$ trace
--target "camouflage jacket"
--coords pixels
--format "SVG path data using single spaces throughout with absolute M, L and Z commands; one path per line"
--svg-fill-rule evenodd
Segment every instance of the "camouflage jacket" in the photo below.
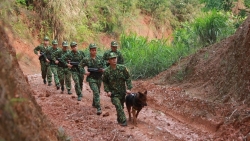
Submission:
M 72 51 L 67 52 L 69 53 L 64 54 L 61 58 L 63 64 L 67 66 L 67 65 L 69 61 L 72 62 L 78 62 L 79 64 L 78 66 L 74 66 L 69 70 L 76 72 L 76 71 L 81 73 L 85 73 L 85 72 L 84 68 L 80 65 L 80 63 L 83 59 L 85 56 L 83 52 L 81 51 L 74 52 Z
M 121 65 L 117 64 L 116 69 L 112 69 L 110 66 L 105 69 L 103 76 L 104 88 L 105 92 L 110 92 L 113 94 L 110 96 L 124 96 L 126 92 L 126 85 L 128 90 L 132 89 L 132 84 L 130 74 L 127 69 L 124 65 Z
M 43 56 L 39 57 L 40 62 L 41 61 L 45 61 L 45 56 L 47 55 L 45 55 L 48 50 L 51 46 L 49 46 L 45 47 L 44 44 L 42 44 L 34 48 L 34 53 L 37 54 L 38 54 L 38 50 L 40 53 L 40 54 L 44 53 L 44 59 Z
M 53 66 L 57 66 L 57 63 L 56 65 L 54 60 L 53 62 L 52 56 L 54 53 L 60 50 L 59 48 L 53 49 L 55 48 L 51 47 L 47 49 L 45 58 L 49 60 L 50 60 L 50 65 Z
M 117 64 L 124 64 L 124 59 L 121 52 L 117 50 L 115 53 L 117 54 Z M 107 51 L 106 51 L 103 56 L 103 59 L 107 61 L 109 58 L 108 58 L 110 53 L 113 52 L 111 49 Z
M 54 61 L 58 60 L 59 62 L 58 66 L 61 67 L 67 67 L 62 61 L 61 59 L 63 55 L 64 55 L 70 52 L 69 50 L 63 51 L 62 49 L 58 49 L 57 51 L 52 54 L 52 60 Z
M 85 57 L 80 63 L 81 66 L 82 64 L 82 67 L 88 66 L 86 67 L 90 68 L 94 68 L 98 69 L 99 68 L 103 68 L 104 70 L 105 65 L 104 61 L 101 56 L 97 56 L 95 57 L 97 58 L 93 59 L 89 56 L 87 57 Z M 102 73 L 100 72 L 90 72 L 90 73 L 89 77 L 88 75 L 86 81 L 89 82 L 96 82 L 97 80 L 101 80 Z

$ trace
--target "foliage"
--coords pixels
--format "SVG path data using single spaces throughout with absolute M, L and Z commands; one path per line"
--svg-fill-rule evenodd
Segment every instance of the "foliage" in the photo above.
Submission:
M 164 70 L 165 70 L 178 60 L 181 56 L 185 56 L 186 54 L 186 50 L 184 46 L 174 47 L 168 45 L 166 40 L 154 40 L 148 41 L 147 38 L 139 36 L 132 34 L 128 35 L 122 34 L 121 37 L 121 46 L 122 46 L 121 50 L 125 59 L 125 64 L 129 69 L 132 75 L 132 79 L 145 78 L 155 76 L 155 75 Z
M 226 37 L 234 32 L 234 28 L 231 26 L 233 25 L 228 22 L 229 17 L 225 13 L 214 11 L 207 13 L 198 18 L 196 18 L 193 24 L 195 34 L 197 34 L 201 43 L 205 46 L 209 45 L 214 43 L 220 39 Z
M 202 7 L 202 6 L 199 2 L 199 0 L 171 0 L 171 2 L 170 9 L 173 14 L 178 20 L 179 21 L 181 22 L 190 21 L 197 15 Z
M 212 9 L 218 10 L 231 11 L 231 10 L 233 6 L 233 1 L 235 0 L 201 0 L 201 2 L 205 3 L 204 11 L 205 9 L 205 11 L 214 10 Z

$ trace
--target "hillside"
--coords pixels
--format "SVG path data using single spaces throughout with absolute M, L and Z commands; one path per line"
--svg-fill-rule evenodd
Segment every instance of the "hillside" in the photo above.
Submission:
M 37 1 L 32 5 L 35 10 L 31 12 L 24 8 L 16 9 L 10 12 L 10 24 L 5 20 L 0 22 L 0 66 L 0 121 L 0 140 L 12 141 L 21 140 L 36 140 L 40 141 L 69 140 L 75 141 L 92 140 L 104 140 L 111 141 L 129 140 L 138 141 L 142 140 L 151 141 L 172 140 L 176 141 L 189 140 L 233 140 L 246 141 L 250 140 L 250 74 L 249 67 L 250 61 L 249 57 L 250 33 L 250 16 L 240 25 L 235 34 L 219 42 L 200 49 L 194 54 L 180 59 L 168 69 L 152 78 L 133 81 L 133 92 L 148 90 L 148 106 L 144 107 L 138 117 L 138 125 L 136 126 L 129 122 L 127 127 L 122 127 L 117 124 L 115 108 L 106 96 L 102 86 L 100 95 L 103 112 L 100 116 L 96 115 L 96 109 L 91 106 L 93 97 L 88 83 L 84 80 L 82 101 L 78 102 L 73 89 L 73 95 L 63 94 L 53 86 L 43 85 L 38 58 L 33 52 L 33 48 L 40 44 L 41 37 L 46 33 L 60 40 L 73 38 L 80 42 L 79 49 L 86 48 L 89 42 L 95 41 L 108 49 L 111 40 L 118 39 L 118 28 L 112 28 L 112 33 L 96 31 L 105 18 L 99 21 L 100 15 L 95 13 L 98 8 L 104 11 L 109 9 L 105 16 L 116 17 L 115 11 L 122 7 L 116 7 L 110 11 L 113 5 L 99 1 L 97 8 L 88 6 L 98 1 L 66 1 L 62 6 L 58 0 L 47 3 L 43 1 Z M 148 37 L 149 39 L 167 37 L 173 32 L 168 23 L 164 23 L 162 27 L 158 27 L 156 22 L 152 22 L 152 15 L 144 11 L 134 11 L 137 15 L 126 15 L 124 19 L 120 18 L 119 22 L 108 19 L 111 24 L 124 22 L 123 26 L 127 27 L 127 32 L 133 31 L 140 35 Z M 66 16 L 58 21 L 53 18 L 54 29 L 49 29 L 47 23 L 42 20 L 47 16 L 54 16 L 50 13 L 38 13 L 47 8 L 53 8 L 49 10 Z M 76 5 L 85 6 L 89 11 L 96 14 L 86 16 Z M 61 27 L 69 27 L 64 31 L 70 31 L 71 37 L 63 36 L 60 26 L 63 22 L 67 23 Z M 74 15 L 73 21 L 80 21 L 73 23 L 63 21 L 72 16 L 66 14 L 71 10 Z M 68 9 L 61 11 L 52 7 L 59 5 L 63 7 L 68 4 Z M 86 17 L 95 24 L 79 20 L 81 16 Z M 84 23 L 91 29 L 84 27 L 79 28 L 75 25 Z M 126 118 L 128 115 L 125 107 Z

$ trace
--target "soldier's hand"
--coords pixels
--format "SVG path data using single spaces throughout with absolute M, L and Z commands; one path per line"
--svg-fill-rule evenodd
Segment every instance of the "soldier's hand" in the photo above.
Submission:
M 127 94 L 131 94 L 131 91 L 130 90 L 126 90 L 126 91 Z
M 46 61 L 46 62 L 50 62 L 47 58 Z
M 39 58 L 41 55 L 41 54 L 37 54 Z
M 85 75 L 89 76 L 90 74 L 90 72 L 85 72 Z
M 57 64 L 60 62 L 57 60 L 54 62 Z
M 111 92 L 108 92 L 106 95 L 106 96 L 111 97 Z
M 67 64 L 68 68 L 72 68 L 73 65 Z

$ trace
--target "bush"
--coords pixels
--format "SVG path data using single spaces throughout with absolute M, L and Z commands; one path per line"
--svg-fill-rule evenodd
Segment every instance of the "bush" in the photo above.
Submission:
M 137 35 L 133 34 L 128 35 L 122 34 L 120 39 L 122 48 L 121 49 L 122 52 L 125 60 L 125 64 L 129 69 L 131 73 L 133 79 L 146 78 L 154 76 L 161 72 L 165 70 L 178 60 L 181 56 L 186 55 L 186 51 L 185 47 L 181 46 L 177 47 L 171 47 L 173 46 L 167 44 L 167 40 L 154 40 L 148 41 L 147 38 L 143 37 L 138 37 Z
M 227 36 L 232 34 L 235 30 L 235 29 L 232 24 L 233 23 L 228 22 L 228 20 L 229 18 L 227 14 L 213 10 L 212 12 L 205 13 L 205 14 L 198 18 L 196 18 L 193 24 L 195 35 L 196 33 L 200 40 L 200 42 L 204 45 L 202 46 L 206 46 L 214 43 L 220 39 L 227 37 Z

